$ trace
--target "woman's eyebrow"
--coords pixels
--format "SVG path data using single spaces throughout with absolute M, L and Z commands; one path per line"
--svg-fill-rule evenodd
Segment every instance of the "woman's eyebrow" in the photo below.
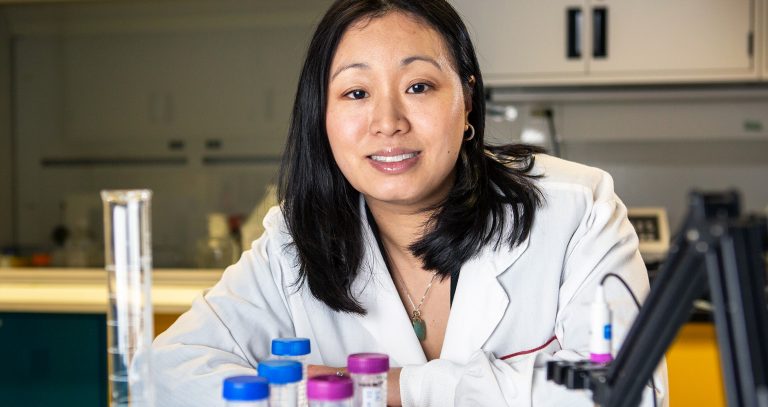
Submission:
M 345 65 L 338 68 L 333 74 L 331 78 L 332 81 L 337 75 L 346 70 L 354 68 L 363 69 L 367 69 L 371 68 L 367 64 L 363 63 L 354 63 L 346 65 Z
M 442 68 L 438 62 L 434 59 L 430 57 L 422 55 L 417 55 L 404 58 L 401 62 L 401 67 L 404 67 L 412 63 L 417 61 L 421 61 L 429 63 L 435 66 L 437 69 L 442 71 Z M 368 69 L 370 68 L 369 64 L 357 62 L 359 63 L 353 63 L 341 66 L 335 71 L 331 77 L 331 81 L 342 72 L 346 70 L 355 68 L 358 69 Z
M 442 68 L 438 62 L 434 59 L 430 57 L 422 55 L 416 55 L 405 58 L 401 61 L 401 66 L 405 66 L 410 64 L 416 61 L 423 61 L 434 65 L 437 69 L 442 71 Z

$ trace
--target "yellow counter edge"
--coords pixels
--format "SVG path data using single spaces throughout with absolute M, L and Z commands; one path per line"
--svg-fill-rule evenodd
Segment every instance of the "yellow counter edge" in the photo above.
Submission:
M 47 312 L 70 313 L 102 313 L 107 311 L 108 296 L 107 291 L 107 277 L 105 269 L 59 269 L 37 268 L 0 268 L 0 312 Z M 152 273 L 153 282 L 152 299 L 155 313 L 178 314 L 187 310 L 196 296 L 215 284 L 221 276 L 223 270 L 202 269 L 155 269 Z

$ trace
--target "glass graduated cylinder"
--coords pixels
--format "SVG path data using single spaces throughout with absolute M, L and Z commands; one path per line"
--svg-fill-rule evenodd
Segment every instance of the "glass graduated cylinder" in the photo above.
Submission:
M 153 318 L 151 298 L 152 270 L 150 211 L 151 190 L 116 190 L 101 192 L 104 211 L 105 265 L 108 277 L 109 306 L 107 311 L 108 361 L 108 378 L 110 407 L 154 407 L 154 395 L 150 373 L 150 348 L 153 337 Z

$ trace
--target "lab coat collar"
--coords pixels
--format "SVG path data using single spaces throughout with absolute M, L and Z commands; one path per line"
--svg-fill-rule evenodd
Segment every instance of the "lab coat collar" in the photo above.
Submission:
M 529 241 L 525 241 L 511 249 L 503 245 L 498 248 L 487 246 L 478 255 L 463 265 L 453 301 L 440 358 L 466 364 L 474 350 L 481 349 L 505 314 L 509 300 L 506 291 L 498 279 L 527 249 Z M 353 285 L 353 290 L 368 315 L 355 317 L 371 334 L 390 357 L 393 365 L 398 366 L 427 363 L 426 356 L 413 330 L 409 316 L 404 307 L 381 254 L 375 237 L 366 219 L 364 201 L 361 195 L 360 213 L 365 249 L 363 264 L 363 272 Z

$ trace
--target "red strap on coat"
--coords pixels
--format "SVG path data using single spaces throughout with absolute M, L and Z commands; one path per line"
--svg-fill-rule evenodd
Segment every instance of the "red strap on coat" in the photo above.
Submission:
M 546 343 L 535 348 L 518 352 L 513 353 L 505 356 L 503 356 L 499 359 L 503 360 L 522 355 L 533 353 L 538 351 L 546 347 L 552 343 L 553 341 L 557 339 L 555 335 L 546 342 Z

